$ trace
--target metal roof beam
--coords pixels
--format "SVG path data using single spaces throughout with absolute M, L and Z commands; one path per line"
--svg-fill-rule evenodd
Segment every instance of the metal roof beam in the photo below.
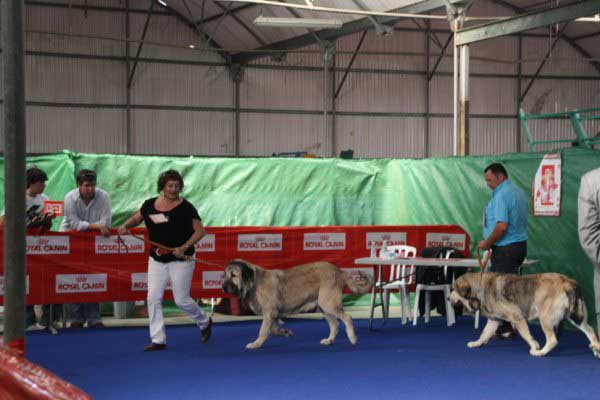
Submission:
M 222 12 L 206 18 L 198 20 L 194 23 L 201 25 L 201 24 L 210 22 L 218 19 L 223 16 L 228 15 L 232 15 L 241 11 L 248 8 L 256 6 L 254 5 L 256 4 L 248 3 L 235 8 L 230 9 L 228 12 Z
M 558 7 L 552 9 L 498 21 L 471 28 L 463 29 L 456 33 L 456 45 L 459 46 L 493 38 L 507 35 L 538 28 L 583 17 L 588 17 L 595 14 L 600 13 L 600 1 L 596 0 L 587 0 Z
M 232 3 L 229 3 L 227 7 L 223 6 L 218 2 L 213 3 L 224 12 L 223 18 L 230 16 L 248 32 L 256 41 L 262 45 L 266 44 L 253 30 L 249 28 L 243 20 L 238 16 L 234 14 L 231 14 L 231 10 L 230 7 Z M 232 59 L 232 63 L 237 63 L 233 58 Z
M 174 8 L 166 7 L 161 4 L 160 6 L 168 10 L 175 15 L 177 19 L 198 33 L 200 37 L 205 39 L 207 44 L 208 45 L 214 48 L 217 53 L 224 61 L 228 62 L 228 53 L 222 49 L 222 46 L 213 39 L 211 38 L 201 29 L 193 22 L 184 16 L 178 11 Z
M 154 0 L 150 0 L 146 18 L 144 25 L 142 34 L 137 50 L 133 65 L 127 81 L 127 89 L 131 88 L 132 81 L 135 73 L 141 52 L 147 32 L 149 26 L 149 22 L 152 15 L 152 10 L 154 6 Z
M 600 31 L 595 31 L 597 32 L 593 32 L 586 34 L 584 34 L 579 36 L 571 37 L 572 40 L 577 41 L 593 37 L 600 36 Z
M 590 65 L 594 68 L 600 73 L 600 62 L 594 61 L 594 57 L 576 42 L 577 38 L 572 37 L 565 34 L 561 32 L 561 38 L 568 43 L 571 47 L 585 58 L 589 59 Z M 503 0 L 490 0 L 492 2 L 508 8 L 517 13 L 524 13 L 525 9 L 516 6 Z
M 321 30 L 316 33 L 321 40 L 334 40 L 340 37 L 367 30 L 373 29 L 373 23 L 367 18 L 360 18 L 360 19 L 345 23 L 341 29 L 329 29 Z M 396 13 L 423 14 L 446 6 L 446 1 L 452 4 L 464 3 L 464 0 L 426 0 L 403 7 L 392 10 L 389 12 Z M 312 34 L 305 34 L 296 37 L 269 44 L 254 50 L 279 50 L 283 51 L 308 46 L 319 42 Z M 239 63 L 245 63 L 266 56 L 263 54 L 241 52 L 236 54 L 232 55 L 232 61 Z M 395 17 L 376 17 L 377 21 L 382 24 L 392 25 L 405 18 Z

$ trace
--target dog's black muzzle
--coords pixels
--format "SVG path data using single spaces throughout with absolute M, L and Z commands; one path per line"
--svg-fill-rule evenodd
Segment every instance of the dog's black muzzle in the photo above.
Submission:
M 231 294 L 233 294 L 237 296 L 238 292 L 236 287 L 233 283 L 229 282 L 224 282 L 223 286 L 222 284 L 222 289 L 224 293 Z

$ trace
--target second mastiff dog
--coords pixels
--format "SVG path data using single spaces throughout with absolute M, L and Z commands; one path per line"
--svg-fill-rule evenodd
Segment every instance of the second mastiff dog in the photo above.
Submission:
M 346 285 L 353 293 L 367 293 L 372 285 L 372 278 L 368 275 L 361 273 L 359 282 L 355 282 L 348 273 L 327 262 L 314 262 L 283 270 L 269 270 L 240 259 L 232 260 L 226 267 L 223 287 L 223 292 L 232 294 L 241 299 L 247 300 L 251 309 L 258 315 L 262 315 L 263 319 L 258 338 L 246 346 L 249 350 L 261 347 L 270 334 L 288 336 L 293 335 L 290 330 L 278 326 L 278 318 L 287 314 L 311 311 L 319 307 L 330 327 L 329 337 L 321 340 L 321 345 L 330 345 L 334 342 L 339 330 L 338 318 L 344 322 L 348 338 L 352 344 L 356 344 L 357 338 L 354 330 L 351 316 L 344 311 L 342 300 L 343 289 Z
M 511 322 L 530 347 L 530 354 L 534 356 L 544 356 L 558 344 L 555 330 L 560 322 L 565 318 L 586 335 L 590 342 L 590 348 L 596 357 L 600 358 L 600 344 L 593 329 L 587 322 L 587 310 L 576 281 L 556 273 L 545 273 L 522 276 L 510 274 L 491 273 L 467 273 L 458 278 L 453 284 L 450 300 L 454 304 L 461 302 L 468 311 L 479 311 L 489 319 L 479 339 L 468 343 L 468 347 L 475 348 L 486 344 L 494 334 L 501 320 L 505 320 Z M 532 337 L 526 321 L 538 318 L 546 338 L 545 346 L 540 349 L 538 342 Z

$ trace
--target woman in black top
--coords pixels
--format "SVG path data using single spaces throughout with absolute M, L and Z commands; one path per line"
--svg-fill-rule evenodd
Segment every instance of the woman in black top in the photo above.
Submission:
M 118 229 L 119 234 L 124 235 L 130 227 L 134 227 L 144 221 L 151 241 L 161 246 L 151 246 L 148 267 L 148 291 L 147 298 L 150 327 L 151 344 L 145 347 L 144 351 L 162 350 L 166 348 L 166 337 L 163 317 L 162 302 L 165 289 L 170 279 L 172 286 L 172 290 L 175 302 L 201 329 L 201 342 L 207 341 L 211 333 L 212 321 L 189 295 L 194 267 L 194 245 L 206 234 L 197 211 L 193 205 L 179 195 L 184 185 L 181 175 L 176 170 L 169 170 L 160 174 L 157 184 L 157 189 L 160 195 L 145 201 L 139 210 Z

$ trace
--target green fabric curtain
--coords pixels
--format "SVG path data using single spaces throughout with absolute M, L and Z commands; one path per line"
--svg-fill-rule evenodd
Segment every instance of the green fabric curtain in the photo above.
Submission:
M 197 207 L 206 226 L 286 226 L 459 224 L 471 235 L 472 251 L 482 234 L 482 211 L 491 194 L 483 179 L 483 169 L 492 162 L 502 162 L 507 169 L 511 180 L 531 195 L 531 184 L 544 153 L 523 153 L 494 156 L 434 158 L 421 160 L 391 159 L 357 160 L 294 158 L 209 158 L 99 154 L 64 152 L 27 158 L 28 166 L 34 164 L 45 171 L 49 177 L 46 193 L 52 200 L 62 200 L 66 192 L 75 187 L 74 173 L 83 168 L 95 169 L 98 175 L 98 186 L 108 191 L 112 201 L 114 226 L 120 224 L 141 206 L 143 200 L 156 195 L 156 181 L 160 172 L 172 168 L 181 171 L 185 181 L 184 196 Z M 530 269 L 526 273 L 551 271 L 560 272 L 576 279 L 581 284 L 588 307 L 593 310 L 592 265 L 579 245 L 577 230 L 577 196 L 581 174 L 600 166 L 600 151 L 571 148 L 561 150 L 563 179 L 561 217 L 529 217 L 528 258 L 541 259 L 541 263 Z M 1 189 L 4 193 L 4 177 L 2 168 Z

